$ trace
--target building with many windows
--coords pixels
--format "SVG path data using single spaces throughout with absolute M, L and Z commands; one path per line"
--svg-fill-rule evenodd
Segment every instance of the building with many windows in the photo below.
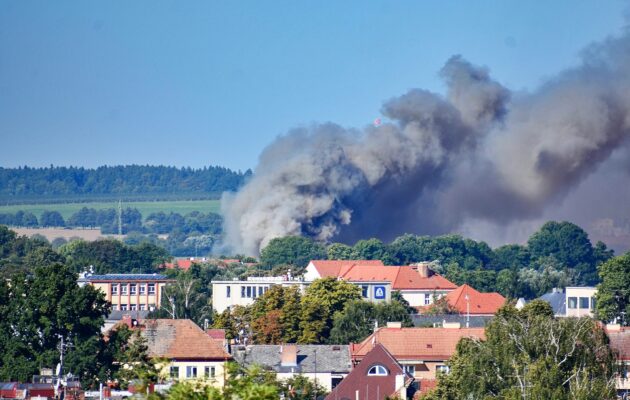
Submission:
M 79 280 L 79 285 L 89 284 L 102 291 L 106 295 L 106 299 L 112 304 L 112 311 L 146 311 L 150 310 L 154 307 L 159 307 L 164 286 L 168 283 L 175 281 L 168 278 L 164 275 L 156 274 L 106 274 L 104 275 L 88 275 L 82 276 Z
M 540 299 L 549 302 L 554 312 L 557 317 L 581 317 L 586 316 L 593 317 L 596 304 L 596 287 L 566 287 L 564 290 L 560 288 L 555 288 L 550 292 L 540 297 Z
M 254 300 L 263 295 L 272 285 L 280 285 L 286 287 L 297 286 L 302 293 L 312 282 L 304 279 L 302 277 L 296 278 L 289 275 L 276 277 L 249 277 L 245 280 L 219 281 L 212 281 L 212 303 L 215 310 L 220 313 L 227 309 L 237 305 L 246 306 L 253 304 Z M 382 280 L 359 280 L 348 282 L 361 287 L 362 295 L 366 300 L 374 302 L 387 301 L 391 300 L 391 282 Z

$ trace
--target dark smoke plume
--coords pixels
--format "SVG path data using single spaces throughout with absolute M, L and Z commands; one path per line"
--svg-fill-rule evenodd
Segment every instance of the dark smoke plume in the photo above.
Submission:
M 626 36 L 589 47 L 585 52 L 580 67 L 565 71 L 532 93 L 513 93 L 492 79 L 487 69 L 470 64 L 458 55 L 447 61 L 440 74 L 449 88 L 445 96 L 417 89 L 385 102 L 382 111 L 388 122 L 380 126 L 351 131 L 330 123 L 292 130 L 268 146 L 261 155 L 253 179 L 237 193 L 223 196 L 222 207 L 225 216 L 226 244 L 236 251 L 256 255 L 272 238 L 289 235 L 306 235 L 322 241 L 350 241 L 374 236 L 387 240 L 406 232 L 436 234 L 457 230 L 484 236 L 492 225 L 504 232 L 509 225 L 547 216 L 553 207 L 561 208 L 566 197 L 610 159 L 613 152 L 628 165 L 628 138 L 630 134 L 630 39 Z

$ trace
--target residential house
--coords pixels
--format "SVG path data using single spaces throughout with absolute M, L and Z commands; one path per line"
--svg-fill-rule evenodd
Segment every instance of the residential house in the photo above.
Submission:
M 558 317 L 579 317 L 586 316 L 593 317 L 593 312 L 596 306 L 596 287 L 568 287 L 564 289 L 556 288 L 539 298 L 548 302 L 554 311 L 554 315 Z
M 105 294 L 106 300 L 112 304 L 112 311 L 141 311 L 150 310 L 160 305 L 163 290 L 165 285 L 175 281 L 161 274 L 116 274 L 94 275 L 87 274 L 80 277 L 78 281 L 79 285 L 89 284 L 100 290 Z
M 235 361 L 244 366 L 258 365 L 267 370 L 275 371 L 278 380 L 285 380 L 297 375 L 302 375 L 324 387 L 328 391 L 332 390 L 350 371 L 351 367 L 349 349 L 348 345 L 305 345 L 285 344 L 283 345 L 238 345 L 232 346 L 232 355 Z
M 445 364 L 455 352 L 458 341 L 465 337 L 477 340 L 485 340 L 485 328 L 461 328 L 459 324 L 450 324 L 440 328 L 403 328 L 400 323 L 388 323 L 387 327 L 379 328 L 372 334 L 359 343 L 350 345 L 351 357 L 354 365 L 358 365 L 378 343 L 383 345 L 392 356 L 402 365 L 406 372 L 415 378 L 415 385 L 418 390 L 422 391 L 434 386 L 437 372 L 447 372 L 449 367 Z
M 619 325 L 607 325 L 605 329 L 610 342 L 610 346 L 617 358 L 618 362 L 622 368 L 619 376 L 616 381 L 617 395 L 618 393 L 619 398 L 625 399 L 630 398 L 630 327 L 622 327 Z
M 451 308 L 461 315 L 466 316 L 465 325 L 470 326 L 469 316 L 481 317 L 479 316 L 492 317 L 505 303 L 506 299 L 498 293 L 483 293 L 478 291 L 466 284 L 465 284 L 452 291 L 447 293 L 444 297 Z M 418 307 L 420 313 L 424 313 L 428 311 L 430 306 Z
M 408 391 L 413 378 L 382 344 L 376 342 L 369 350 L 346 378 L 341 381 L 326 398 L 326 400 L 343 400 L 366 399 L 382 400 L 389 397 L 394 397 L 403 400 L 410 398 Z
M 334 277 L 345 280 L 358 285 L 367 286 L 376 282 L 389 282 L 392 290 L 400 291 L 403 296 L 414 308 L 431 304 L 436 297 L 442 296 L 457 288 L 457 286 L 429 268 L 430 263 L 426 262 L 407 266 L 384 266 L 380 260 L 352 260 L 348 261 L 334 260 L 312 260 L 307 266 L 305 276 L 306 281 L 327 277 Z
M 167 359 L 169 361 L 161 366 L 161 377 L 170 381 L 193 379 L 202 379 L 217 387 L 224 386 L 226 375 L 226 365 L 232 358 L 217 341 L 212 338 L 192 321 L 187 319 L 149 319 L 136 324 L 130 324 L 134 327 L 141 329 L 142 336 L 147 340 L 148 352 L 151 357 Z

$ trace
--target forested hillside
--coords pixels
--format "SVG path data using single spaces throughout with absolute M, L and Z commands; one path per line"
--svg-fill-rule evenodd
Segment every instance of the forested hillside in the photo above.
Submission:
M 40 201 L 45 198 L 60 200 L 122 197 L 132 199 L 145 198 L 149 195 L 153 198 L 216 198 L 224 191 L 233 191 L 242 185 L 245 179 L 252 173 L 248 170 L 244 173 L 217 166 L 204 167 L 200 169 L 153 166 L 128 165 L 130 166 L 104 166 L 93 169 L 78 167 L 59 167 L 33 168 L 29 167 L 11 168 L 0 168 L 0 201 L 5 202 L 17 202 Z

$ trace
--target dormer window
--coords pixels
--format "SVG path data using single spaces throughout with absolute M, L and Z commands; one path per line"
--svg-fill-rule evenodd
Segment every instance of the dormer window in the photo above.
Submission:
M 387 376 L 388 374 L 387 370 L 384 366 L 380 365 L 373 365 L 368 371 L 367 375 L 370 376 Z

